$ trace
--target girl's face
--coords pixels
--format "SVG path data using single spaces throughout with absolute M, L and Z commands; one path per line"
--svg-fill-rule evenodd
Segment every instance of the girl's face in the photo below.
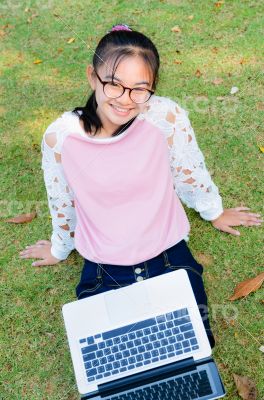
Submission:
M 143 112 L 146 107 L 147 103 L 139 104 L 135 103 L 130 99 L 128 90 L 125 90 L 122 96 L 114 99 L 107 97 L 104 93 L 102 84 L 94 72 L 92 65 L 89 65 L 87 69 L 87 76 L 92 89 L 95 90 L 95 94 L 97 103 L 98 104 L 97 113 L 103 124 L 103 129 L 105 133 L 110 135 L 121 125 L 125 124 L 134 117 Z M 114 76 L 114 83 L 121 83 L 124 87 L 134 88 L 143 88 L 152 90 L 152 78 L 148 68 L 140 56 L 127 57 L 119 63 Z M 104 64 L 98 68 L 97 72 L 101 80 L 111 82 L 112 72 L 112 62 Z

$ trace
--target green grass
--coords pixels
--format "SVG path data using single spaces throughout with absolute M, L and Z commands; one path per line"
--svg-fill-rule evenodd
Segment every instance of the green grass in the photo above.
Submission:
M 98 40 L 114 23 L 124 22 L 150 36 L 158 47 L 161 57 L 161 74 L 157 94 L 170 97 L 188 110 L 197 138 L 215 182 L 219 187 L 226 207 L 245 205 L 263 214 L 263 157 L 257 145 L 263 138 L 263 112 L 257 104 L 263 102 L 263 16 L 264 8 L 259 0 L 226 0 L 220 8 L 216 8 L 213 1 L 168 0 L 158 1 L 75 1 L 65 0 L 17 1 L 7 0 L 0 3 L 0 38 L 1 54 L 0 65 L 1 95 L 0 114 L 2 121 L 0 152 L 1 196 L 0 200 L 1 294 L 1 381 L 0 398 L 7 400 L 78 399 L 61 313 L 61 305 L 75 299 L 74 292 L 82 266 L 82 258 L 74 251 L 65 262 L 53 267 L 34 269 L 30 260 L 21 260 L 17 254 L 27 245 L 50 237 L 51 228 L 41 167 L 40 142 L 45 128 L 61 113 L 85 102 L 88 92 L 85 76 L 85 67 L 92 54 L 84 44 L 88 43 L 93 50 Z M 247 298 L 231 304 L 228 299 L 237 283 L 263 271 L 263 228 L 240 228 L 241 237 L 237 238 L 217 231 L 192 210 L 186 209 L 192 225 L 190 247 L 196 257 L 203 260 L 205 267 L 204 278 L 213 314 L 212 325 L 218 343 L 213 353 L 228 391 L 227 400 L 239 400 L 232 377 L 233 373 L 249 376 L 255 380 L 259 393 L 258 399 L 264 399 L 263 368 L 263 354 L 258 349 L 263 342 L 263 291 L 259 290 Z M 29 224 L 14 226 L 4 223 L 5 219 L 22 212 L 27 212 L 37 207 L 39 216 Z M 237 317 L 230 325 L 227 321 L 229 306 L 236 306 Z M 229 95 L 232 86 L 238 86 L 239 92 L 235 95 Z M 223 78 L 223 83 L 217 86 L 211 83 L 216 78 Z M 172 33 L 171 27 L 180 25 L 181 33 Z M 75 43 L 66 44 L 70 37 L 76 37 Z M 32 14 L 39 14 L 30 22 L 26 22 Z M 194 73 L 199 69 L 202 74 L 199 79 Z M 32 64 L 37 59 L 42 59 L 42 64 Z M 175 64 L 174 60 L 181 60 L 183 64 Z

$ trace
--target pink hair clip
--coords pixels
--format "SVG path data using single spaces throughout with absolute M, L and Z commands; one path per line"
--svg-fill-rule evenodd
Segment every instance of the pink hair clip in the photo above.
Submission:
M 116 24 L 118 25 L 114 25 L 109 32 L 116 31 L 132 31 L 132 30 L 128 25 L 124 24 Z

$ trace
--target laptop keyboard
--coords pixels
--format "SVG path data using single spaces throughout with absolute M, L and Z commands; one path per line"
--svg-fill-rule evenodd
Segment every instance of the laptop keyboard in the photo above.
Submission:
M 204 396 L 207 396 L 213 393 L 208 377 L 206 370 L 192 373 L 179 377 L 173 378 L 163 382 L 151 384 L 150 386 L 139 389 L 135 389 L 134 391 L 130 391 L 123 394 L 118 395 L 114 395 L 110 400 L 147 400 L 151 399 L 174 400 L 183 400 L 198 399 Z
M 188 312 L 187 308 L 178 310 L 132 324 L 123 327 L 85 338 L 79 339 L 83 360 L 88 382 L 96 381 L 108 377 L 131 370 L 163 360 L 168 360 L 173 357 L 188 353 L 199 349 L 199 347 Z

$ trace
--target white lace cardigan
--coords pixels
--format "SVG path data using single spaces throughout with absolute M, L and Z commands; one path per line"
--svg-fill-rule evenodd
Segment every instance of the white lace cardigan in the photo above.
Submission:
M 223 211 L 222 200 L 217 187 L 213 182 L 206 167 L 203 155 L 199 148 L 186 111 L 169 98 L 153 96 L 148 103 L 145 113 L 138 114 L 138 118 L 145 119 L 160 128 L 167 139 L 168 147 L 168 160 L 170 164 L 176 194 L 187 207 L 195 209 L 203 219 L 210 221 L 220 216 Z M 41 145 L 42 155 L 42 166 L 52 221 L 53 230 L 51 238 L 52 246 L 51 251 L 53 256 L 61 260 L 66 259 L 74 247 L 74 234 L 76 223 L 76 218 L 74 204 L 74 195 L 65 178 L 61 162 L 61 152 L 63 141 L 68 134 L 78 131 L 83 137 L 87 136 L 80 126 L 78 116 L 70 112 L 66 112 L 49 126 L 44 134 Z M 95 141 L 110 141 L 114 138 L 95 138 Z

